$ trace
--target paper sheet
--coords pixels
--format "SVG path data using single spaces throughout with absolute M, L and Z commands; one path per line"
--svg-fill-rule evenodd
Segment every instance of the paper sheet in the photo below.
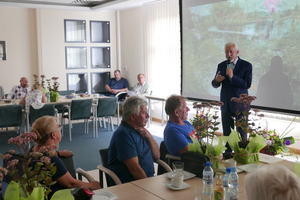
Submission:
M 136 93 L 132 92 L 134 91 L 127 90 L 126 93 L 127 91 L 127 95 L 132 96 L 136 96 Z
M 265 154 L 259 153 L 260 162 L 271 164 L 281 162 L 285 160 L 285 159 L 280 158 L 273 156 L 272 156 Z

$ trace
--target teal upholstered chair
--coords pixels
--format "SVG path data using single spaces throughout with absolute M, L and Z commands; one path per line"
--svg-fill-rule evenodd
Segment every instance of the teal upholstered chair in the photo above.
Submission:
M 63 96 L 72 95 L 70 94 L 75 93 L 75 90 L 62 90 L 64 91 L 59 91 L 59 95 Z M 58 114 L 62 114 L 63 110 L 63 106 L 67 104 L 55 104 L 55 108 L 57 109 Z M 66 110 L 65 110 L 66 112 L 68 111 Z
M 20 133 L 22 133 L 23 132 L 21 127 L 22 123 L 22 105 L 7 105 L 3 106 L 0 106 L 0 127 L 15 127 L 19 126 L 20 128 Z M 25 132 L 25 128 L 23 126 L 24 130 Z
M 42 108 L 38 109 L 34 109 L 31 105 L 29 113 L 27 113 L 27 131 L 30 131 L 30 126 L 34 123 L 36 119 L 40 118 L 40 117 L 48 115 L 49 116 L 57 117 L 57 111 L 54 104 L 45 104 Z
M 83 133 L 87 134 L 88 132 L 88 120 L 90 119 L 91 115 L 92 101 L 94 100 L 90 99 L 80 99 L 76 100 L 72 100 L 71 105 L 72 106 L 69 106 L 65 105 L 63 111 L 62 115 L 61 124 L 64 125 L 64 119 L 67 118 L 69 119 L 69 138 L 71 142 L 72 140 L 71 131 L 72 125 L 71 121 L 74 120 L 84 120 L 85 128 L 85 132 Z M 65 114 L 64 109 L 68 109 L 68 112 L 66 113 Z
M 98 99 L 98 104 L 96 105 L 97 107 L 94 112 L 94 116 L 95 126 L 96 135 L 94 135 L 94 137 L 98 137 L 98 130 L 97 119 L 102 118 L 108 117 L 108 131 L 109 129 L 109 123 L 110 121 L 111 128 L 114 132 L 114 127 L 112 119 L 113 116 L 115 116 L 118 98 L 116 97 L 106 97 L 108 98 L 103 97 Z M 103 125 L 105 129 L 105 120 L 103 120 Z M 99 122 L 101 123 L 100 120 Z

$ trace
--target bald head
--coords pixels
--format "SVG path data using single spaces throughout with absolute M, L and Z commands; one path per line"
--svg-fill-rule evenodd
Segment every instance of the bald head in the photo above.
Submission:
M 20 86 L 23 88 L 28 87 L 28 79 L 26 77 L 22 77 L 20 80 Z

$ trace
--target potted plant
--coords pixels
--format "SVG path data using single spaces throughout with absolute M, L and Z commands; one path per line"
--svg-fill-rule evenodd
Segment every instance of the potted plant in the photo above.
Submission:
M 16 154 L 14 150 L 11 150 L 3 156 L 3 161 L 7 167 L 7 169 L 0 167 L 0 180 L 2 180 L 4 175 L 8 174 L 12 176 L 12 180 L 9 184 L 6 190 L 4 198 L 7 199 L 15 199 L 13 200 L 21 199 L 44 200 L 50 192 L 50 186 L 56 182 L 52 182 L 52 177 L 56 172 L 56 168 L 52 162 L 51 164 L 51 157 L 54 156 L 57 146 L 47 147 L 41 147 L 40 152 L 29 152 L 30 142 L 37 138 L 36 134 L 28 132 L 16 137 L 9 139 L 8 142 L 16 145 L 19 150 L 19 154 Z M 22 159 L 15 159 L 20 158 Z
M 292 137 L 286 137 L 286 135 L 293 129 L 291 129 L 288 131 L 287 131 L 293 122 L 294 122 L 296 118 L 295 116 L 283 133 L 279 134 L 277 133 L 275 129 L 273 130 L 269 130 L 265 129 L 259 132 L 259 134 L 263 136 L 265 138 L 267 146 L 266 146 L 259 152 L 266 154 L 274 156 L 279 154 L 283 155 L 282 156 L 290 153 L 293 154 L 287 147 L 289 145 L 295 143 L 295 139 Z
M 60 84 L 59 84 L 57 80 L 60 78 L 58 77 L 52 77 L 52 79 L 47 79 L 48 86 L 47 86 L 50 93 L 50 101 L 53 102 L 57 102 L 58 100 L 59 93 L 58 90 Z M 52 80 L 52 81 L 53 82 L 51 86 L 51 81 Z
M 259 161 L 259 151 L 266 146 L 266 142 L 264 138 L 258 133 L 261 128 L 255 124 L 254 120 L 250 120 L 250 113 L 251 115 L 250 106 L 251 102 L 257 98 L 254 96 L 250 96 L 247 94 L 241 94 L 239 98 L 234 97 L 230 100 L 235 102 L 237 108 L 236 115 L 235 125 L 237 130 L 242 130 L 244 133 L 243 139 L 237 131 L 232 129 L 228 139 L 228 142 L 231 148 L 234 152 L 234 159 L 239 163 L 246 164 L 251 163 L 255 163 Z M 263 114 L 259 114 L 259 110 L 255 109 L 255 116 L 259 117 L 263 117 Z
M 39 76 L 41 77 L 41 84 L 40 82 L 42 89 L 42 91 L 46 94 L 48 92 L 46 88 L 45 87 L 45 80 L 44 79 L 46 78 L 45 75 L 43 75 Z M 39 83 L 38 79 L 38 75 L 34 74 L 33 77 L 34 75 L 34 81 L 37 83 Z
M 215 133 L 218 129 L 219 122 L 217 121 L 218 117 L 217 112 L 213 114 L 210 112 L 213 107 L 219 107 L 224 104 L 221 102 L 203 102 L 199 104 L 195 102 L 192 107 L 196 109 L 196 116 L 192 119 L 190 121 L 196 131 L 193 137 L 192 136 L 193 143 L 189 143 L 189 151 L 192 151 L 200 153 L 209 157 L 211 161 L 213 169 L 218 169 L 222 158 L 222 152 L 226 149 L 225 145 L 227 141 L 227 136 L 222 136 L 218 138 L 215 138 L 216 134 Z

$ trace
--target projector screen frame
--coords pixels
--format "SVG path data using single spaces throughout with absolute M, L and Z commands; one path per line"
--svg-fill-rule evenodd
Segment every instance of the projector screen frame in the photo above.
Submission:
M 182 96 L 184 92 L 184 51 L 184 42 L 183 33 L 184 29 L 183 24 L 183 5 L 182 1 L 184 0 L 179 0 L 179 9 L 180 29 L 180 34 L 181 54 L 181 85 L 180 92 Z M 300 115 L 300 109 L 296 111 L 297 106 L 295 109 L 296 110 L 278 108 L 264 106 L 258 105 L 251 105 L 251 108 L 255 108 L 260 110 L 263 111 L 274 113 L 278 113 L 290 115 L 291 114 L 296 115 Z M 201 101 L 205 102 L 214 101 L 218 101 L 220 100 L 220 96 L 218 96 L 218 100 L 214 99 L 210 99 L 198 98 L 193 97 L 186 95 L 188 96 L 184 96 L 190 101 Z M 211 0 L 213 1 L 206 0 L 201 1 L 204 2 L 210 2 L 208 3 L 220 2 L 217 0 Z M 215 71 L 217 68 L 217 66 L 215 66 Z M 222 54 L 222 52 L 219 53 Z M 225 60 L 225 55 L 224 58 Z M 222 61 L 221 59 L 220 62 Z

